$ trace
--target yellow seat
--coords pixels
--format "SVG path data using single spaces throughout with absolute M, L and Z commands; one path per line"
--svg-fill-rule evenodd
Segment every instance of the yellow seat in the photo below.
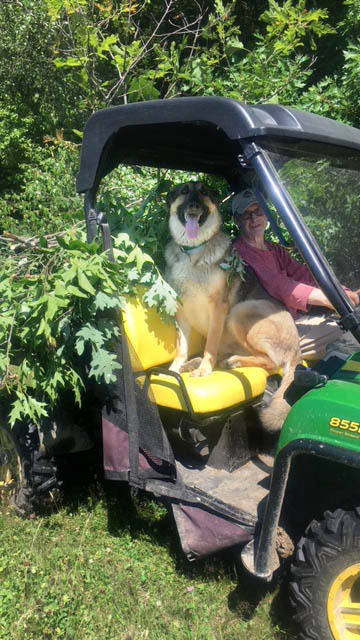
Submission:
M 198 414 L 216 413 L 222 411 L 227 410 L 244 402 L 248 402 L 263 393 L 265 389 L 268 373 L 263 369 L 255 367 L 246 367 L 230 370 L 216 370 L 206 377 L 194 378 L 188 373 L 181 374 L 193 411 Z M 161 374 L 162 375 L 151 375 L 151 389 L 156 403 L 161 406 L 186 411 L 187 407 L 184 396 L 179 384 L 175 378 Z
M 243 367 L 230 370 L 214 370 L 210 376 L 197 378 L 185 372 L 180 376 L 186 390 L 185 394 L 175 376 L 166 373 L 150 372 L 154 367 L 162 367 L 167 370 L 175 355 L 176 341 L 176 325 L 163 322 L 155 309 L 145 307 L 140 297 L 128 299 L 123 313 L 123 320 L 125 333 L 135 355 L 133 359 L 133 367 L 136 372 L 144 371 L 149 373 L 151 391 L 156 403 L 162 407 L 184 411 L 188 410 L 185 397 L 187 393 L 192 409 L 196 414 L 205 414 L 222 412 L 243 403 L 247 403 L 264 393 L 269 373 L 258 367 Z M 195 332 L 191 333 L 189 355 L 201 354 L 204 347 L 204 338 Z M 277 370 L 271 373 L 280 373 Z

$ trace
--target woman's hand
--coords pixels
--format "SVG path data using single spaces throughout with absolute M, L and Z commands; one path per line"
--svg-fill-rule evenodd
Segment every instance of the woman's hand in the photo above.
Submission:
M 360 289 L 354 291 L 347 289 L 345 289 L 345 292 L 348 297 L 354 306 L 356 307 L 359 305 L 360 301 Z

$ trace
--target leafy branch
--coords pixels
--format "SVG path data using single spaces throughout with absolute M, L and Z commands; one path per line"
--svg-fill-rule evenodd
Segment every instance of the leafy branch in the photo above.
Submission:
M 36 423 L 58 406 L 64 393 L 71 393 L 74 403 L 80 406 L 89 379 L 93 378 L 97 383 L 114 381 L 116 372 L 121 366 L 114 353 L 114 341 L 119 340 L 119 327 L 112 314 L 119 313 L 128 295 L 134 295 L 139 285 L 145 286 L 145 301 L 150 306 L 155 306 L 168 315 L 175 314 L 176 296 L 163 280 L 151 258 L 132 242 L 127 234 L 120 235 L 115 241 L 114 252 L 115 262 L 110 262 L 99 242 L 87 243 L 81 230 L 74 228 L 70 232 L 28 239 L 7 233 L 0 240 L 4 256 L 0 269 L 0 344 L 4 347 L 0 354 L 0 388 L 3 402 L 7 405 L 10 424 L 25 419 Z

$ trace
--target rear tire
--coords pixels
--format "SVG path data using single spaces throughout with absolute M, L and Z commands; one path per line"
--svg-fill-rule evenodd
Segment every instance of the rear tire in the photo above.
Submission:
M 0 504 L 11 504 L 17 513 L 22 516 L 27 515 L 31 510 L 31 491 L 27 479 L 26 460 L 22 458 L 19 444 L 11 429 L 0 425 Z
M 360 634 L 360 507 L 351 512 L 339 509 L 332 513 L 326 512 L 321 522 L 313 521 L 306 530 L 297 547 L 296 559 L 291 568 L 291 600 L 297 611 L 295 618 L 303 630 L 298 640 L 356 640 Z
M 17 423 L 12 429 L 6 426 L 0 426 L 0 504 L 11 504 L 14 509 L 19 516 L 25 517 L 32 513 L 36 506 L 40 506 L 54 489 L 58 488 L 57 469 L 53 459 L 41 454 L 39 450 L 39 438 L 37 429 L 34 425 L 23 423 Z

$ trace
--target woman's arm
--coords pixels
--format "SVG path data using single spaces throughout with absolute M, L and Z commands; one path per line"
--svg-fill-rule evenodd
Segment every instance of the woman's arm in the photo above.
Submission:
M 312 291 L 310 291 L 307 302 L 310 305 L 323 306 L 333 310 L 334 308 L 321 289 L 318 288 L 307 266 L 294 260 L 284 248 L 276 244 L 276 251 L 280 265 L 286 272 L 288 276 L 303 283 L 313 285 Z M 360 301 L 360 289 L 353 291 L 342 285 L 345 292 L 354 306 L 358 306 Z
M 321 289 L 314 287 L 310 292 L 308 298 L 308 304 L 322 306 L 326 307 L 333 310 L 334 308 Z M 360 289 L 353 291 L 344 287 L 343 286 L 344 291 L 352 303 L 355 307 L 359 305 L 359 299 Z

